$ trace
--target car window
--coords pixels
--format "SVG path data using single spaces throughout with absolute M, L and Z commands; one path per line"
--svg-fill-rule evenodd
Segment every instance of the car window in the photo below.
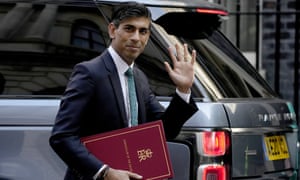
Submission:
M 89 7 L 67 6 L 51 4 L 16 3 L 7 3 L 0 3 L 1 8 L 0 39 L 0 52 L 1 56 L 0 67 L 0 72 L 3 80 L 1 86 L 3 90 L 1 93 L 5 95 L 61 95 L 64 90 L 67 83 L 74 64 L 83 61 L 88 60 L 98 55 L 106 45 L 107 34 L 105 31 L 106 27 L 104 19 L 99 15 L 99 11 L 95 8 Z
M 84 61 L 89 60 L 99 55 L 109 44 L 109 37 L 107 31 L 107 21 L 96 7 L 61 5 L 53 5 L 25 3 L 21 4 L 11 3 L 0 3 L 4 20 L 5 20 L 5 14 L 13 13 L 22 14 L 28 18 L 15 19 L 11 20 L 18 22 L 10 27 L 3 23 L 0 24 L 0 29 L 10 28 L 15 30 L 14 33 L 8 33 L 9 36 L 0 38 L 0 52 L 1 56 L 0 67 L 0 90 L 2 95 L 42 95 L 46 96 L 61 95 L 64 91 L 70 75 L 75 64 Z M 163 61 L 168 59 L 167 50 L 162 42 L 152 35 L 144 53 L 137 59 L 136 63 L 145 73 L 148 77 L 152 89 L 156 95 L 165 96 L 169 96 L 174 93 L 175 88 L 164 68 Z M 52 12 L 53 17 L 48 17 L 42 16 L 43 11 Z M 110 11 L 110 8 L 105 7 L 104 11 Z M 41 26 L 47 26 L 47 30 L 43 27 Z M 43 22 L 43 25 L 39 24 Z
M 217 97 L 219 98 L 233 98 L 256 97 L 262 97 L 266 98 L 275 96 L 275 94 L 265 81 L 261 77 L 248 61 L 242 56 L 241 56 L 239 51 L 229 43 L 227 39 L 224 39 L 222 35 L 216 30 L 209 35 L 205 34 L 206 38 L 200 39 L 185 39 L 189 42 L 192 43 L 199 53 L 198 62 L 205 68 L 207 72 L 218 87 L 219 91 L 222 92 L 222 96 Z
M 222 49 L 222 50 L 230 59 L 234 60 L 235 63 L 239 65 L 239 67 L 243 68 L 243 70 L 249 74 L 253 79 L 254 80 L 260 83 L 261 86 L 266 89 L 269 93 L 274 94 L 276 93 L 272 90 L 272 89 L 262 77 L 257 72 L 250 64 L 241 53 L 241 52 L 236 50 L 236 48 L 233 48 L 233 46 L 231 42 L 222 34 L 217 31 L 215 31 L 212 35 L 207 37 L 207 39 L 213 43 L 218 49 Z
M 111 10 L 108 6 L 89 6 L 45 4 L 41 3 L 9 3 L 1 2 L 0 44 L 0 53 L 1 57 L 0 66 L 0 92 L 4 95 L 62 95 L 74 65 L 79 62 L 89 60 L 99 55 L 108 46 L 110 41 L 107 31 L 107 18 Z M 187 34 L 188 31 L 173 31 L 170 25 L 165 26 L 169 19 L 185 17 L 178 14 L 172 14 L 158 19 L 159 25 L 154 21 L 150 39 L 143 54 L 138 57 L 136 63 L 148 77 L 151 88 L 157 96 L 169 96 L 174 93 L 175 87 L 165 70 L 164 61 L 170 61 L 167 48 L 177 43 L 181 45 L 188 42 L 190 50 L 197 49 L 197 58 L 195 83 L 192 89 L 193 97 L 208 98 L 257 97 L 268 97 L 271 93 L 270 89 L 249 66 L 235 48 L 217 32 L 216 23 L 210 22 L 211 26 L 197 28 L 197 32 Z M 209 17 L 198 14 L 190 19 L 195 21 L 199 18 L 204 19 Z M 107 15 L 102 17 L 101 12 Z M 183 21 L 178 21 L 179 26 Z M 209 19 L 213 21 L 216 17 Z M 169 35 L 173 33 L 177 35 Z

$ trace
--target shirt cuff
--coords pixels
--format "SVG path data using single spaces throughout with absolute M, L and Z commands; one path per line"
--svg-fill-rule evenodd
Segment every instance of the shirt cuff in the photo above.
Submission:
M 190 101 L 191 92 L 190 89 L 188 93 L 184 93 L 180 92 L 176 87 L 176 92 L 179 96 L 180 97 L 186 102 L 189 103 Z

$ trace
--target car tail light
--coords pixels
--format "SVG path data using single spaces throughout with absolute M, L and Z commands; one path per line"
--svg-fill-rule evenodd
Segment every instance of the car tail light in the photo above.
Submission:
M 225 156 L 230 155 L 230 132 L 221 130 L 223 131 L 203 131 L 196 134 L 197 149 L 199 153 L 200 157 L 207 157 L 202 159 L 199 163 L 197 175 L 197 180 L 225 180 L 230 177 L 230 173 L 228 169 L 230 165 Z
M 200 13 L 213 14 L 225 16 L 229 15 L 228 14 L 228 12 L 220 10 L 206 9 L 198 8 L 197 7 L 196 12 Z
M 220 156 L 225 154 L 226 152 L 228 141 L 229 139 L 224 131 L 218 131 L 214 132 L 203 132 L 202 135 L 202 142 L 203 154 L 207 156 Z
M 208 165 L 204 167 L 203 167 L 201 171 L 202 176 L 202 180 L 226 180 L 226 168 L 224 166 L 220 165 Z

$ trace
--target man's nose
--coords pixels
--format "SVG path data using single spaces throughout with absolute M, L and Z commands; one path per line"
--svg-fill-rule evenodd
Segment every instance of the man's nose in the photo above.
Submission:
M 140 40 L 140 35 L 141 35 L 139 31 L 140 30 L 137 30 L 133 32 L 131 39 L 136 40 Z

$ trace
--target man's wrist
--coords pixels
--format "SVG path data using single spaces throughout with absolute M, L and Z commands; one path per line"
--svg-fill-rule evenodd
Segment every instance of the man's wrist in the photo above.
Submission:
M 178 91 L 185 94 L 189 94 L 190 92 L 190 88 L 187 88 L 177 87 Z
M 191 91 L 190 89 L 188 93 L 179 92 L 181 91 L 177 88 L 176 87 L 176 92 L 180 98 L 184 100 L 185 102 L 189 103 L 190 101 Z
M 100 168 L 100 169 L 98 173 L 97 174 L 96 180 L 104 180 L 105 176 L 106 176 L 109 169 L 109 166 L 105 164 Z
M 102 175 L 101 176 L 100 180 L 104 180 L 107 175 L 108 172 L 110 168 L 108 165 L 103 171 Z

